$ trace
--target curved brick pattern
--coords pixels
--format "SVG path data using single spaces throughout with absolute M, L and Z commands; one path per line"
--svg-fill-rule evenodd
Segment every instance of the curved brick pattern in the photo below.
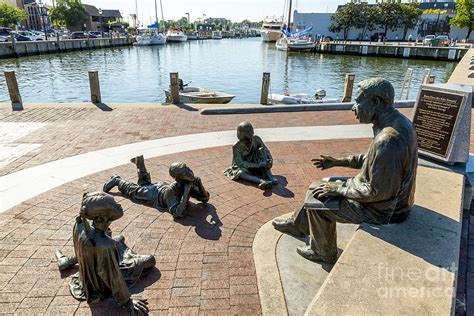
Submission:
M 352 175 L 356 171 L 339 169 L 321 172 L 312 167 L 308 160 L 322 153 L 338 155 L 365 151 L 369 139 L 340 141 L 315 141 L 268 144 L 275 158 L 274 171 L 282 185 L 274 188 L 272 192 L 263 192 L 252 186 L 233 182 L 222 175 L 222 170 L 230 163 L 231 155 L 229 146 L 189 152 L 147 160 L 147 164 L 154 180 L 169 179 L 167 165 L 176 160 L 186 161 L 203 180 L 211 195 L 211 203 L 206 209 L 197 204 L 191 207 L 189 216 L 182 220 L 174 221 L 170 215 L 145 206 L 133 203 L 117 193 L 117 197 L 125 211 L 124 217 L 112 224 L 113 234 L 123 234 L 128 244 L 138 253 L 154 253 L 157 259 L 157 269 L 150 272 L 132 289 L 136 296 L 148 299 L 151 310 L 177 314 L 257 314 L 261 312 L 252 252 L 252 243 L 257 230 L 270 219 L 293 210 L 302 200 L 306 188 L 313 179 L 336 174 Z M 55 249 L 60 248 L 67 254 L 73 253 L 71 236 L 73 224 L 79 208 L 82 192 L 100 189 L 104 180 L 115 172 L 126 178 L 135 179 L 135 168 L 130 164 L 92 175 L 70 183 L 29 200 L 0 215 L 0 309 L 6 313 L 33 314 L 43 313 L 88 315 L 92 313 L 105 314 L 125 313 L 110 300 L 89 305 L 75 300 L 69 295 L 68 288 L 69 277 L 77 268 L 59 274 L 53 255 Z

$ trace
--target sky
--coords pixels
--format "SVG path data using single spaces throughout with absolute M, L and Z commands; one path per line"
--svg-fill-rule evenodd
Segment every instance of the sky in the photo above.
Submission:
M 164 15 L 165 20 L 173 19 L 176 20 L 184 16 L 188 11 L 192 22 L 204 14 L 208 17 L 213 17 L 226 18 L 236 22 L 246 19 L 253 21 L 261 21 L 267 16 L 282 16 L 285 0 L 162 0 Z M 293 0 L 293 5 L 299 12 L 334 12 L 337 6 L 347 2 L 347 0 Z M 85 4 L 89 4 L 104 9 L 119 9 L 126 22 L 129 15 L 135 12 L 135 0 L 81 0 Z M 154 0 L 136 0 L 138 7 L 138 16 L 139 20 L 143 17 L 144 23 L 150 23 L 150 18 L 154 16 Z M 161 18 L 160 7 L 160 0 L 157 0 L 158 4 L 158 14 L 160 20 Z M 51 3 L 51 0 L 45 1 Z

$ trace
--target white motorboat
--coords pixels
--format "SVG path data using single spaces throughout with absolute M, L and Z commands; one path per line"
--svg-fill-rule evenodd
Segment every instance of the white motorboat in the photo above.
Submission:
M 292 94 L 269 94 L 269 102 L 272 104 L 308 104 L 329 103 L 336 103 L 341 101 L 335 98 L 325 98 L 326 94 L 325 90 L 319 89 L 313 97 L 307 94 L 302 93 Z
M 225 93 L 217 91 L 212 91 L 204 88 L 194 87 L 190 87 L 186 85 L 183 85 L 180 79 L 180 88 L 179 90 L 180 102 L 185 103 L 192 103 L 215 104 L 225 104 L 229 102 L 236 96 Z M 167 100 L 171 100 L 171 93 L 170 89 L 165 89 L 164 91 Z
M 266 17 L 264 21 L 261 29 L 260 30 L 261 38 L 263 42 L 276 42 L 280 36 L 283 23 L 274 17 L 270 18 Z
M 175 29 L 169 29 L 166 35 L 167 37 L 168 42 L 184 42 L 188 40 L 187 36 L 183 31 Z
M 302 36 L 304 37 L 292 38 L 288 39 L 287 42 L 287 50 L 290 51 L 306 51 L 314 49 L 316 47 L 316 43 L 314 39 L 312 37 L 306 36 Z
M 213 30 L 211 38 L 217 40 L 221 40 L 222 38 L 222 32 L 218 30 L 214 31 Z

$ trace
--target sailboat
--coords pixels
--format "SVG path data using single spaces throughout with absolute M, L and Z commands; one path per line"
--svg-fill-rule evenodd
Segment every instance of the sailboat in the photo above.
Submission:
M 308 35 L 312 29 L 312 27 L 307 28 L 301 31 L 294 33 L 291 32 L 291 18 L 292 0 L 289 0 L 288 24 L 283 27 L 281 37 L 277 40 L 276 45 L 276 49 L 284 51 L 305 51 L 314 49 L 316 46 L 316 42 L 312 37 Z
M 139 46 L 162 45 L 166 43 L 167 37 L 163 34 L 158 32 L 159 25 L 158 20 L 157 5 L 157 1 L 155 0 L 155 23 L 151 24 L 145 28 L 138 29 L 141 35 L 137 36 L 137 42 L 133 45 Z M 162 20 L 163 18 L 163 9 L 162 12 Z M 162 5 L 161 0 L 160 0 L 160 4 Z

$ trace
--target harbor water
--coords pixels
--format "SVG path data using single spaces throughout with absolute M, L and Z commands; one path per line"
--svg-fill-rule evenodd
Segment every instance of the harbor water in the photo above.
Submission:
M 232 103 L 259 103 L 262 76 L 263 72 L 271 72 L 270 93 L 307 93 L 312 95 L 318 89 L 325 89 L 329 98 L 342 98 L 345 73 L 355 73 L 357 81 L 381 75 L 393 83 L 398 98 L 407 68 L 414 68 L 412 87 L 409 98 L 415 98 L 421 82 L 424 69 L 430 68 L 432 74 L 436 76 L 436 82 L 446 82 L 457 64 L 452 62 L 341 55 L 328 55 L 308 53 L 288 53 L 276 50 L 274 43 L 262 43 L 259 38 L 195 41 L 167 44 L 163 46 L 139 47 L 127 47 L 75 52 L 0 60 L 3 70 L 15 70 L 21 94 L 24 102 L 82 102 L 90 101 L 88 70 L 99 70 L 102 98 L 103 102 L 164 102 L 164 90 L 169 86 L 169 72 L 178 72 L 185 83 L 191 82 L 191 86 L 203 87 L 236 95 Z M 9 100 L 4 76 L 0 76 L 1 101 Z

